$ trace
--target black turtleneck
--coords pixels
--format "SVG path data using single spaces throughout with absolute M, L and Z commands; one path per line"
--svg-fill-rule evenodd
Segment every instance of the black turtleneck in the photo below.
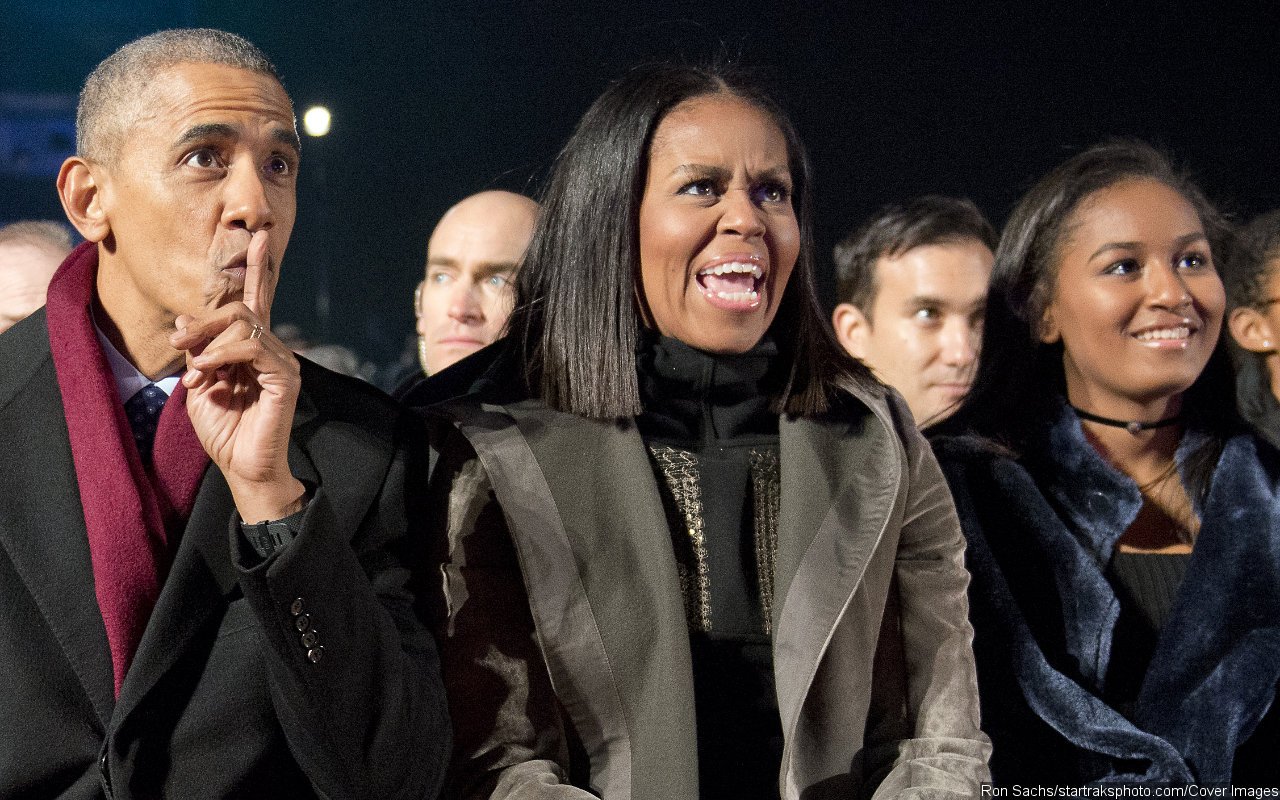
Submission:
M 776 798 L 782 739 L 772 668 L 771 628 L 772 582 L 779 480 L 778 417 L 769 407 L 780 382 L 777 346 L 767 340 L 741 355 L 715 355 L 696 350 L 673 338 L 649 336 L 642 342 L 637 361 L 643 413 L 636 421 L 649 450 L 668 517 L 690 630 L 697 717 L 701 797 Z

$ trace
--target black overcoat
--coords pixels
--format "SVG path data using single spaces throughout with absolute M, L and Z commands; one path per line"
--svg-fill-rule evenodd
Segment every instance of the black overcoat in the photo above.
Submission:
M 238 519 L 228 485 L 215 465 L 207 469 L 158 601 L 117 699 L 113 695 L 112 663 L 95 591 L 85 522 L 43 310 L 0 337 L 0 797 L 129 798 L 175 797 L 429 797 L 435 795 L 450 736 L 433 640 L 414 618 L 406 561 L 412 541 L 404 482 L 416 479 L 419 460 L 406 440 L 421 443 L 416 425 L 377 391 L 305 362 L 288 458 L 295 475 L 314 489 L 298 539 L 256 568 L 242 554 Z M 298 627 L 314 630 L 324 654 L 313 664 Z

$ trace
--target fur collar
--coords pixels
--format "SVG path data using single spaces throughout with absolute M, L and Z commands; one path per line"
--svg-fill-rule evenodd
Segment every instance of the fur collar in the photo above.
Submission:
M 1101 697 L 1120 602 L 1103 573 L 1116 541 L 1136 516 L 1142 499 L 1134 482 L 1108 465 L 1085 440 L 1078 421 L 1065 405 L 1039 442 L 1018 461 L 963 440 L 938 441 L 938 453 L 954 492 L 968 544 L 976 627 L 987 641 L 1000 640 L 1009 659 L 1025 705 L 1075 748 L 1085 780 L 1120 781 L 1229 782 L 1235 753 L 1271 706 L 1280 672 L 1280 454 L 1248 434 L 1227 441 L 1202 508 L 1200 534 L 1182 587 L 1161 636 L 1130 720 L 1111 708 Z M 1005 570 L 1026 563 L 1019 552 L 1035 552 L 1049 574 L 1042 583 Z M 1178 452 L 1179 464 L 1205 440 L 1202 433 L 1186 434 Z M 1045 607 L 1060 609 L 1060 618 L 1045 620 Z M 1052 585 L 1055 597 L 1045 603 L 1045 586 Z M 1000 498 L 997 504 L 982 501 L 983 496 Z

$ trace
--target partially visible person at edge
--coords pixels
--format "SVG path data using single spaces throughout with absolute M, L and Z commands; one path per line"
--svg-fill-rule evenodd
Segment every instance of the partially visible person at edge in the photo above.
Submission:
M 725 72 L 657 65 L 632 71 L 597 98 L 556 161 L 536 232 L 517 281 L 519 301 L 504 342 L 438 376 L 454 385 L 427 386 L 419 400 L 471 392 L 430 410 L 440 454 L 430 493 L 451 549 L 441 557 L 442 593 L 437 611 L 448 693 L 457 714 L 451 792 L 464 797 L 748 798 L 895 797 L 922 791 L 932 797 L 977 797 L 990 747 L 979 726 L 961 534 L 944 481 L 901 401 L 837 345 L 814 297 L 808 163 L 792 125 L 773 102 Z
M 1257 218 L 1236 235 L 1224 274 L 1228 304 L 1228 328 L 1238 348 L 1236 352 L 1237 403 L 1244 417 L 1263 436 L 1275 446 L 1280 447 L 1280 268 L 1280 211 L 1272 211 Z
M 32 220 L 11 223 L 0 228 L 0 334 L 45 304 L 47 286 L 57 268 L 72 248 L 72 238 L 65 224 L 46 220 Z
M 1280 783 L 1275 695 L 1280 670 L 1280 455 L 1244 429 L 1233 408 L 1230 366 L 1220 336 L 1225 300 L 1215 261 L 1227 229 L 1204 195 L 1157 151 L 1140 142 L 1116 141 L 1081 152 L 1045 177 L 1016 206 L 997 249 L 983 351 L 974 390 L 954 416 L 930 431 L 969 543 L 970 596 L 985 728 L 993 739 L 993 773 L 998 784 L 1164 783 L 1254 786 Z
M 443 780 L 450 733 L 433 637 L 416 619 L 407 575 L 422 517 L 405 481 L 425 481 L 421 426 L 378 391 L 295 358 L 271 331 L 272 299 L 295 217 L 299 148 L 292 104 L 266 55 L 239 36 L 206 28 L 157 32 L 124 46 L 98 65 L 86 81 L 77 113 L 77 154 L 64 162 L 56 184 L 65 212 L 86 241 L 62 262 L 48 289 L 47 305 L 0 336 L 0 743 L 0 797 L 119 798 L 430 798 Z
M 831 315 L 836 337 L 850 354 L 866 363 L 879 378 L 902 394 L 919 426 L 926 427 L 953 412 L 971 386 L 981 346 L 984 312 L 996 238 L 994 230 L 971 201 L 932 195 L 885 207 L 833 248 L 839 302 Z

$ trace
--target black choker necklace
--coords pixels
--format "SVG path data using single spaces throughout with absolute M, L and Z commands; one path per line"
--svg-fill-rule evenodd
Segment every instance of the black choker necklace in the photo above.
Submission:
M 1180 414 L 1154 422 L 1126 421 L 1109 418 L 1093 414 L 1071 405 L 1072 409 L 1080 418 L 1100 424 L 1125 429 L 1133 435 L 1146 430 L 1156 429 L 1172 425 L 1181 421 Z

